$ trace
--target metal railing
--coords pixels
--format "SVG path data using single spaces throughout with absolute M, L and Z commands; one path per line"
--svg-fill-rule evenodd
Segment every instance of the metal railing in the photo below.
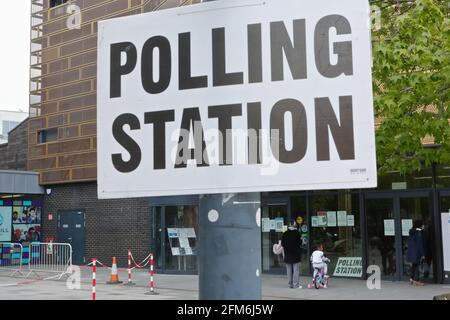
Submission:
M 28 265 L 29 267 L 29 271 L 27 277 L 33 273 L 39 276 L 39 272 L 50 273 L 57 273 L 54 277 L 60 279 L 65 275 L 69 276 L 72 272 L 72 248 L 70 244 L 66 243 L 51 243 L 34 242 L 30 244 L 29 261 Z

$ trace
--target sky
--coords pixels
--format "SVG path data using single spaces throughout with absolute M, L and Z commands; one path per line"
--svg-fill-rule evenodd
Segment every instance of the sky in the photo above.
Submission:
M 0 19 L 0 61 L 1 65 L 0 90 L 0 110 L 20 111 L 28 111 L 29 97 L 29 80 L 30 16 L 30 0 L 17 0 L 9 1 L 1 0 Z

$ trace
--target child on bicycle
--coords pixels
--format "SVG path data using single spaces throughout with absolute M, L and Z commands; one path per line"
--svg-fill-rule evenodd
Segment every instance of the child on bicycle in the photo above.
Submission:
M 316 270 L 323 270 L 323 273 L 326 278 L 328 278 L 327 269 L 327 262 L 331 262 L 330 261 L 324 254 L 323 249 L 323 244 L 319 242 L 316 246 L 316 250 L 312 253 L 311 257 L 311 261 L 314 271 L 315 274 Z

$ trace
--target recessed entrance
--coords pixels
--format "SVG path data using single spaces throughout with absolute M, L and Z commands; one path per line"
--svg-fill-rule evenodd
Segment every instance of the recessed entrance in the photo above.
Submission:
M 428 275 L 424 273 L 425 280 L 434 281 L 434 257 L 436 257 L 434 242 L 435 234 L 431 196 L 430 192 L 404 192 L 396 194 L 376 193 L 366 195 L 367 238 L 368 242 L 368 250 L 367 254 L 368 258 L 367 265 L 376 265 L 380 267 L 381 273 L 383 278 L 391 280 L 404 280 L 409 279 L 410 264 L 406 260 L 408 245 L 409 232 L 415 220 L 422 220 L 425 226 L 424 234 L 425 244 L 424 248 L 425 252 L 426 260 L 430 267 L 430 271 Z
M 154 212 L 153 217 L 153 242 L 155 246 L 155 263 L 157 268 L 164 273 L 197 273 L 197 252 L 198 220 L 198 205 L 169 205 L 165 206 L 157 206 L 153 208 Z

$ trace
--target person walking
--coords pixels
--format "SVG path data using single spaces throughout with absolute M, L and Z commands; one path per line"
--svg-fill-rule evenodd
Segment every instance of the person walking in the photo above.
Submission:
M 425 257 L 424 248 L 423 225 L 422 221 L 419 220 L 414 222 L 413 227 L 409 232 L 408 246 L 407 253 L 407 261 L 412 264 L 410 272 L 410 281 L 411 285 L 423 286 L 424 284 L 419 281 L 420 276 L 419 267 L 420 263 Z
M 302 241 L 300 233 L 297 229 L 297 225 L 295 220 L 292 220 L 289 226 L 287 231 L 283 234 L 281 244 L 284 249 L 284 261 L 286 265 L 288 281 L 289 288 L 303 288 L 300 284 L 299 275 L 299 268 L 301 260 L 301 249 Z

